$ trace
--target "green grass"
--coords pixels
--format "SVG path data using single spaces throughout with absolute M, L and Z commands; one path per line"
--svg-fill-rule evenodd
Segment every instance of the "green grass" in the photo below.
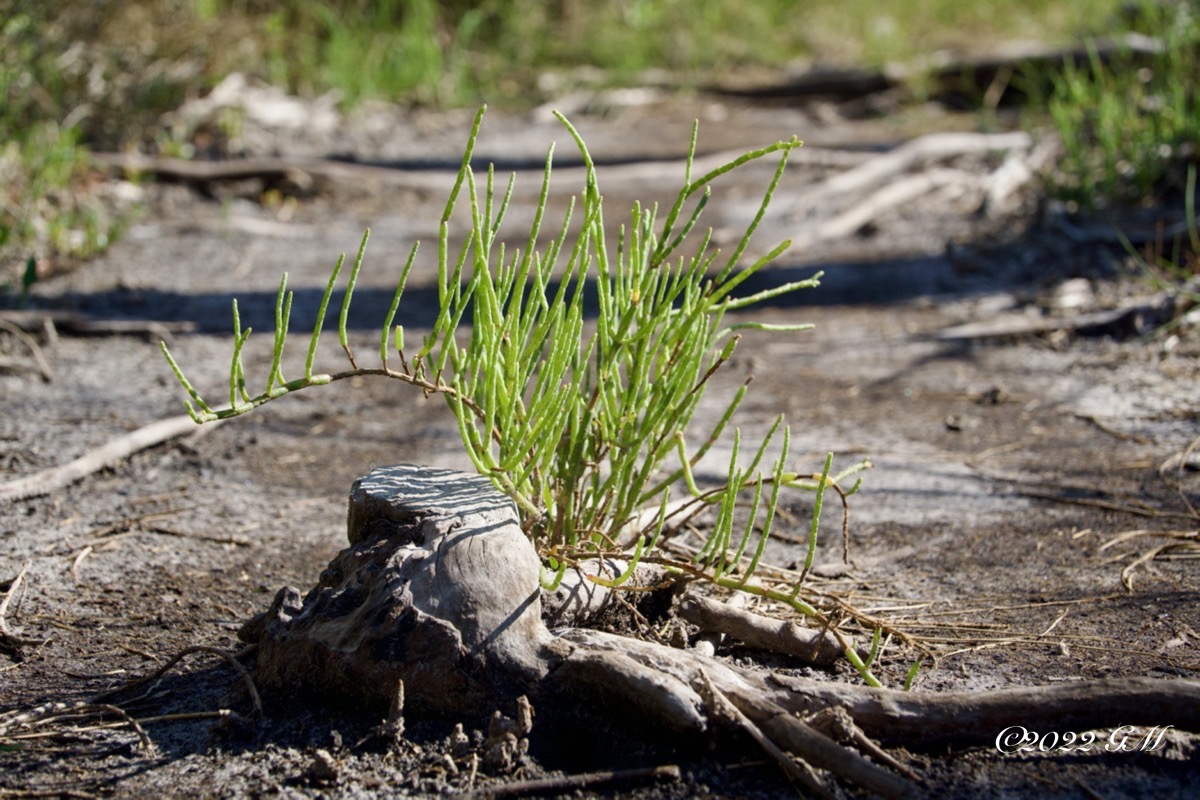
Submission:
M 1200 95 L 1195 76 L 1200 75 L 1200 6 L 1193 2 L 1162 3 L 1139 0 L 1126 8 L 1124 29 L 1158 39 L 1162 48 L 1150 55 L 1121 52 L 1104 62 L 1090 43 L 1088 60 L 1049 77 L 1050 92 L 1042 99 L 1050 119 L 1062 139 L 1064 153 L 1047 177 L 1047 192 L 1067 203 L 1067 209 L 1104 217 L 1121 229 L 1131 209 L 1152 207 L 1161 220 L 1185 223 L 1184 232 L 1164 236 L 1139 251 L 1126 242 L 1128 270 L 1162 289 L 1188 297 L 1183 306 L 1197 302 L 1194 278 L 1200 274 L 1200 235 L 1196 221 L 1196 167 L 1200 152 Z M 1173 330 L 1178 319 L 1158 331 Z
M 86 168 L 85 153 L 78 147 L 76 131 L 59 121 L 61 108 L 56 107 L 54 97 L 61 94 L 62 77 L 43 48 L 41 30 L 49 21 L 38 14 L 17 12 L 0 21 L 0 253 L 10 264 L 0 277 L 0 285 L 8 292 L 17 292 L 21 301 L 38 275 L 39 251 L 52 250 L 85 256 L 94 253 L 105 234 L 99 230 L 98 217 L 81 196 L 72 190 Z M 20 285 L 17 289 L 16 265 L 20 265 Z
M 1131 267 L 1157 289 L 1170 293 L 1175 299 L 1175 317 L 1152 331 L 1152 335 L 1159 336 L 1171 333 L 1184 323 L 1182 313 L 1200 305 L 1200 223 L 1197 216 L 1197 168 L 1193 165 L 1188 168 L 1185 182 L 1183 204 L 1185 228 L 1172 237 L 1162 236 L 1138 250 L 1125 238 L 1123 243 L 1129 255 Z
M 1048 111 L 1063 140 L 1065 152 L 1052 185 L 1052 192 L 1085 210 L 1153 203 L 1166 198 L 1178 202 L 1185 190 L 1187 161 L 1196 159 L 1200 136 L 1200 96 L 1195 77 L 1200 74 L 1200 9 L 1185 3 L 1161 4 L 1143 1 L 1136 3 L 1130 30 L 1160 38 L 1164 49 L 1150 57 L 1124 53 L 1103 64 L 1092 47 L 1087 63 L 1069 68 L 1052 79 L 1053 90 L 1047 100 Z
M 844 0 L 840 2 L 821 1 L 779 5 L 783 10 L 794 6 L 800 9 L 789 14 L 793 28 L 803 32 L 807 53 L 833 63 L 879 66 L 888 62 L 921 62 L 938 50 L 970 55 L 1007 41 L 1024 40 L 1052 44 L 1073 41 L 1080 32 L 1093 31 L 1102 24 L 1122 5 L 1111 0 L 1014 0 L 1010 2 L 954 2 L 950 0 L 898 0 L 886 3 L 869 0 Z
M 155 24 L 138 24 L 128 13 L 136 4 L 110 3 L 114 17 L 96 22 L 94 4 L 81 2 L 54 4 L 31 0 L 13 0 L 0 20 L 0 300 L 21 302 L 32 280 L 102 252 L 121 232 L 130 215 L 119 203 L 105 202 L 94 190 L 98 180 L 88 161 L 87 147 L 114 147 L 137 140 L 159 115 L 182 100 L 189 75 L 167 56 L 184 52 L 169 46 Z

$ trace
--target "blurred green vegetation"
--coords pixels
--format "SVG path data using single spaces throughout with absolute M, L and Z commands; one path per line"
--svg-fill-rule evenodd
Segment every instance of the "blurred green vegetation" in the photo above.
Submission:
M 1160 41 L 1161 47 L 1152 54 L 1123 51 L 1103 62 L 1092 45 L 1087 62 L 1081 65 L 1068 64 L 1062 73 L 1051 76 L 1052 90 L 1044 102 L 1062 138 L 1065 152 L 1051 186 L 1054 193 L 1086 210 L 1125 205 L 1139 205 L 1183 198 L 1188 164 L 1196 165 L 1200 140 L 1200 9 L 1189 2 L 1162 3 L 1141 0 L 1126 7 L 1128 29 Z
M 1020 38 L 1053 42 L 1066 40 L 1119 7 L 1117 0 L 1011 0 L 1004 2 L 945 0 L 800 0 L 709 0 L 621 0 L 605 3 L 572 0 L 282 0 L 272 3 L 249 0 L 195 0 L 196 13 L 205 20 L 250 20 L 255 33 L 236 48 L 256 55 L 260 71 L 274 83 L 307 93 L 337 88 L 349 104 L 367 96 L 451 105 L 479 102 L 526 104 L 533 102 L 539 73 L 592 66 L 618 84 L 645 70 L 662 69 L 699 78 L 741 67 L 778 66 L 803 58 L 837 65 L 880 66 L 886 62 L 918 60 L 941 48 L 977 49 L 981 43 Z
M 73 260 L 103 251 L 129 217 L 96 197 L 85 150 L 136 147 L 181 153 L 161 118 L 187 98 L 202 94 L 231 72 L 240 70 L 309 97 L 335 89 L 346 107 L 369 98 L 446 107 L 480 103 L 527 108 L 578 80 L 626 84 L 652 69 L 669 70 L 681 84 L 731 72 L 813 61 L 841 66 L 930 63 L 933 52 L 945 48 L 968 52 L 1014 38 L 1060 44 L 1113 26 L 1120 0 L 1011 0 L 1007 1 L 899 0 L 886 4 L 864 0 L 725 0 L 617 0 L 607 3 L 566 0 L 61 0 L 0 0 L 0 283 L 26 272 L 27 258 Z M 1163 36 L 1169 47 L 1153 65 L 1089 64 L 1063 74 L 1043 104 L 1063 133 L 1069 152 L 1054 188 L 1087 208 L 1152 198 L 1194 151 L 1199 120 L 1194 87 L 1200 61 L 1194 4 L 1138 2 L 1146 9 L 1125 26 Z M 541 81 L 548 73 L 560 76 L 551 89 Z

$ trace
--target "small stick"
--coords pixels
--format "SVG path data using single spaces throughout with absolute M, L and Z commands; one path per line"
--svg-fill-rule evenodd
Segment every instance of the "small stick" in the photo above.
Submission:
M 189 721 L 204 719 L 245 719 L 231 709 L 218 709 L 211 711 L 180 712 L 141 718 L 133 721 L 141 725 L 153 724 L 166 722 Z M 92 727 L 98 729 L 108 727 L 115 727 L 116 723 L 109 723 Z
M 618 782 L 654 780 L 658 779 L 679 780 L 681 776 L 680 768 L 675 765 L 663 765 L 656 767 L 582 773 L 547 778 L 523 780 L 475 790 L 458 796 L 458 800 L 488 800 L 492 798 L 517 797 L 555 792 L 562 793 Z
M 1066 504 L 1098 508 L 1133 515 L 1161 519 L 1165 518 L 1190 520 L 1195 519 L 1190 515 L 1176 512 L 1162 511 L 1154 508 L 1133 506 L 1105 500 L 1092 498 L 1081 498 L 1065 496 L 1049 491 L 1020 487 L 1016 487 L 1015 493 L 1022 496 Z
M 114 439 L 67 464 L 49 469 L 21 478 L 0 484 L 0 501 L 19 500 L 49 494 L 144 449 L 151 447 L 195 430 L 197 425 L 188 414 L 157 421 Z
M 74 798 L 81 800 L 93 800 L 98 796 L 78 790 L 71 790 L 59 788 L 35 789 L 21 789 L 11 790 L 0 788 L 0 798 L 19 798 L 23 800 L 29 798 Z
M 35 362 L 44 382 L 48 383 L 53 381 L 53 374 L 42 353 L 41 349 L 35 340 L 27 334 L 18 326 L 0 317 L 0 329 L 8 332 L 24 344 L 30 352 L 32 357 Z
M 921 783 L 921 776 L 912 769 L 889 754 L 858 727 L 844 707 L 838 706 L 831 706 L 816 715 L 814 719 L 809 720 L 810 724 L 824 723 L 831 729 L 834 735 L 844 740 L 852 741 L 861 750 L 876 761 L 889 767 L 915 783 Z
M 133 718 L 124 710 L 116 706 L 108 704 L 94 704 L 90 707 L 98 711 L 111 713 L 117 715 L 121 720 L 120 725 L 126 725 L 130 727 L 134 730 L 138 737 L 144 750 L 148 753 L 153 753 L 155 750 L 155 746 L 142 726 L 138 721 Z
M 704 655 L 713 656 L 725 637 L 725 632 L 718 627 L 701 624 L 697 622 L 702 631 L 695 644 L 694 649 Z M 729 597 L 725 604 L 731 609 L 744 610 L 746 603 L 746 597 L 744 593 L 738 592 Z M 687 619 L 687 615 L 683 611 L 682 605 L 679 610 L 681 618 Z M 683 602 L 687 602 L 689 598 L 685 598 Z
M 244 538 L 236 537 L 232 535 L 218 536 L 185 532 L 162 526 L 153 526 L 140 529 L 142 532 L 168 536 L 172 536 L 187 539 L 234 546 L 251 546 L 252 542 Z
M 97 703 L 139 686 L 155 681 L 186 656 L 194 653 L 203 652 L 219 656 L 231 664 L 243 679 L 251 696 L 256 715 L 262 716 L 263 707 L 259 693 L 250 674 L 242 664 L 237 660 L 237 656 L 221 649 L 201 645 L 186 648 L 175 655 L 154 672 L 93 696 L 89 702 Z
M 736 707 L 720 690 L 715 687 L 707 673 L 702 671 L 701 676 L 711 705 L 715 706 L 714 710 L 737 724 L 751 736 L 785 773 L 790 779 L 823 798 L 833 800 L 833 796 L 820 781 L 814 770 L 806 763 L 798 761 L 785 752 L 773 741 L 751 720 Z
M 867 759 L 856 751 L 838 744 L 800 719 L 790 714 L 786 710 L 763 698 L 739 693 L 726 698 L 762 730 L 764 734 L 779 746 L 797 755 L 811 765 L 831 771 L 846 780 L 881 797 L 893 800 L 917 797 L 916 787 L 908 781 Z

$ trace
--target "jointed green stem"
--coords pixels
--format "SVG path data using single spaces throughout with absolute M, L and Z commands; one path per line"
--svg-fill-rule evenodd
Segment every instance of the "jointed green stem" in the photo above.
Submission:
M 685 443 L 690 424 L 713 377 L 731 361 L 745 331 L 792 332 L 811 327 L 725 319 L 725 315 L 818 284 L 820 275 L 735 298 L 734 290 L 788 248 L 786 241 L 746 267 L 739 263 L 781 177 L 796 138 L 749 153 L 692 180 L 697 134 L 693 131 L 682 187 L 660 227 L 656 207 L 635 206 L 613 249 L 608 242 L 595 163 L 577 130 L 559 116 L 586 165 L 586 183 L 550 241 L 539 241 L 549 197 L 552 149 L 548 152 L 537 209 L 522 250 L 500 237 L 514 192 L 515 177 L 499 192 L 492 166 L 477 181 L 470 161 L 483 117 L 479 110 L 437 232 L 437 318 L 410 359 L 404 353 L 404 326 L 394 324 L 419 248 L 411 248 L 379 331 L 379 367 L 356 363 L 348 332 L 349 311 L 371 231 L 365 232 L 348 277 L 338 317 L 338 336 L 351 368 L 331 374 L 313 373 L 319 338 L 344 259 L 340 257 L 322 295 L 300 380 L 283 379 L 283 357 L 294 299 L 283 275 L 276 300 L 272 358 L 264 391 L 253 398 L 246 391 L 243 356 L 251 330 L 242 331 L 235 301 L 228 407 L 215 409 L 204 402 L 164 345 L 162 352 L 188 394 L 187 409 L 196 421 L 235 417 L 273 399 L 316 385 L 369 376 L 384 376 L 446 399 L 471 462 L 517 504 L 525 528 L 546 558 L 557 584 L 566 565 L 581 555 L 632 550 L 629 568 L 615 579 L 597 578 L 614 588 L 628 579 L 639 561 L 652 560 L 666 527 L 712 506 L 717 512 L 709 537 L 691 564 L 672 566 L 726 587 L 774 599 L 827 625 L 827 620 L 799 594 L 800 584 L 789 590 L 766 588 L 754 582 L 785 488 L 816 489 L 816 499 L 803 578 L 812 561 L 824 492 L 830 486 L 846 497 L 837 482 L 862 466 L 831 477 L 832 455 L 819 475 L 794 472 L 787 467 L 791 434 L 780 416 L 753 450 L 749 465 L 740 463 L 741 432 L 735 430 L 729 466 L 719 487 L 701 489 L 692 470 L 722 436 L 747 391 L 747 378 L 690 457 Z M 710 272 L 719 257 L 707 230 L 697 252 L 681 257 L 710 202 L 712 181 L 734 168 L 771 154 L 780 161 L 754 219 L 715 276 Z M 469 223 L 458 256 L 451 257 L 451 222 L 465 191 Z M 668 508 L 671 486 L 682 480 L 692 498 Z M 747 517 L 734 515 L 745 494 L 751 495 Z M 389 343 L 394 343 L 401 367 L 389 364 Z M 848 654 L 870 683 L 870 667 Z M 658 507 L 653 525 L 642 512 Z

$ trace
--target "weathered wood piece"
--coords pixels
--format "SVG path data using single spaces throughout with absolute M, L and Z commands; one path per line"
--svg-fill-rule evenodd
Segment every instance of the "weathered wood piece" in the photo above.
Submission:
M 681 617 L 705 630 L 724 634 L 751 647 L 796 657 L 817 665 L 830 665 L 843 656 L 843 648 L 831 633 L 802 627 L 793 622 L 771 618 L 692 594 L 679 603 L 679 613 Z
M 935 335 L 936 339 L 946 341 L 967 340 L 1049 333 L 1062 330 L 1073 331 L 1101 330 L 1126 327 L 1139 335 L 1172 319 L 1176 308 L 1176 299 L 1166 292 L 1151 298 L 1137 298 L 1110 309 L 1044 316 L 1016 312 L 1000 314 L 993 318 L 965 323 L 941 330 Z
M 803 249 L 831 239 L 846 237 L 878 221 L 890 211 L 938 191 L 961 191 L 976 199 L 980 213 L 998 215 L 1015 206 L 1021 190 L 1031 182 L 1052 150 L 1049 146 L 1035 148 L 1032 137 L 1023 131 L 995 133 L 937 132 L 914 138 L 882 153 L 874 154 L 805 188 L 804 192 L 775 198 L 770 214 L 787 225 L 797 225 L 790 238 L 793 247 Z M 1004 153 L 1006 158 L 1000 168 L 981 170 L 980 156 Z M 750 220 L 758 212 L 756 204 L 746 203 L 737 208 L 736 215 Z M 947 166 L 963 159 L 974 162 L 964 167 Z
M 541 621 L 539 558 L 520 527 L 516 507 L 482 476 L 405 465 L 378 469 L 356 481 L 351 491 L 348 524 L 349 546 L 330 563 L 316 586 L 302 600 L 297 589 L 281 589 L 268 612 L 251 620 L 240 632 L 244 640 L 260 642 L 255 678 L 268 692 L 336 694 L 367 706 L 389 701 L 403 682 L 406 707 L 429 713 L 489 713 L 504 697 L 517 697 L 542 678 L 554 659 L 545 649 L 551 637 Z
M 157 337 L 168 337 L 174 333 L 190 333 L 197 329 L 196 323 L 189 321 L 131 320 L 108 319 L 65 310 L 32 310 L 12 309 L 0 311 L 0 319 L 27 332 L 43 331 L 50 327 L 55 331 L 84 336 L 147 335 Z

